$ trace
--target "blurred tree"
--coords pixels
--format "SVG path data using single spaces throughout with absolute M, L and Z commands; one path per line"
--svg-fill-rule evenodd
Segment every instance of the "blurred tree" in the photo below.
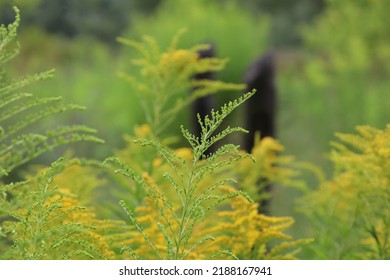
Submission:
M 72 0 L 32 0 L 28 1 L 18 0 L 0 0 L 0 15 L 5 23 L 9 22 L 13 19 L 9 7 L 16 4 L 21 10 L 24 15 L 24 23 L 28 24 L 36 23 L 42 26 L 50 32 L 61 33 L 69 36 L 73 36 L 81 33 L 95 36 L 103 40 L 113 42 L 112 38 L 122 32 L 125 27 L 135 22 L 131 22 L 133 15 L 141 13 L 142 14 L 150 15 L 165 1 L 161 0 L 86 0 L 82 1 Z M 300 39 L 299 35 L 296 31 L 296 27 L 303 23 L 308 23 L 323 9 L 325 0 L 281 0 L 277 1 L 267 0 L 236 0 L 237 4 L 245 9 L 251 11 L 257 16 L 266 14 L 270 15 L 272 19 L 271 28 L 271 41 L 273 46 L 278 46 L 296 44 L 300 43 Z M 231 0 L 219 0 L 214 2 L 221 4 Z
M 17 0 L 0 0 L 0 14 L 2 21 L 7 24 L 12 21 L 12 6 L 15 5 L 19 7 L 23 16 L 23 22 L 21 27 L 26 26 L 37 25 L 51 33 L 58 33 L 70 37 L 81 35 L 88 35 L 110 43 L 115 42 L 115 38 L 121 33 L 123 29 L 129 25 L 133 14 L 139 11 L 143 13 L 150 13 L 156 6 L 160 0 L 150 0 L 146 1 L 134 0 L 122 1 L 124 0 L 86 0 L 82 1 L 72 0 L 33 0 L 29 1 Z
M 120 33 L 122 29 L 128 25 L 130 20 L 132 1 L 110 0 L 87 0 L 83 1 L 69 0 L 43 0 L 35 12 L 35 18 L 36 22 L 45 27 L 50 32 L 55 32 L 62 33 L 68 36 L 73 36 L 81 34 L 94 36 L 104 41 L 113 42 L 116 36 Z

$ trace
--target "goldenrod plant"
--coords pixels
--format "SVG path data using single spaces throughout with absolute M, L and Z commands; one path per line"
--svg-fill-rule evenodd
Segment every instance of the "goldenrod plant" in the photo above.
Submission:
M 369 126 L 357 126 L 357 134 L 337 134 L 338 141 L 333 143 L 334 148 L 330 155 L 334 168 L 334 174 L 332 178 L 320 184 L 319 188 L 311 193 L 300 203 L 302 212 L 309 218 L 309 224 L 312 229 L 311 234 L 316 240 L 307 248 L 311 249 L 308 254 L 310 258 L 319 259 L 390 259 L 390 145 L 390 124 L 383 129 L 379 129 Z
M 79 203 L 75 194 L 66 189 L 60 189 L 53 185 L 54 176 L 63 169 L 64 163 L 60 160 L 56 162 L 47 170 L 36 176 L 23 180 L 9 183 L 10 179 L 7 175 L 18 167 L 30 161 L 43 153 L 67 144 L 80 141 L 91 141 L 100 143 L 104 142 L 94 135 L 96 130 L 81 125 L 63 126 L 39 132 L 36 126 L 40 120 L 63 112 L 84 109 L 77 105 L 60 103 L 60 98 L 54 97 L 46 98 L 36 97 L 32 94 L 22 91 L 27 85 L 53 77 L 53 70 L 33 75 L 26 76 L 14 79 L 9 77 L 5 65 L 18 54 L 19 46 L 15 41 L 20 20 L 19 10 L 15 7 L 16 16 L 15 21 L 7 26 L 0 26 L 0 165 L 0 258 L 13 259 L 53 259 L 76 258 L 108 258 L 112 256 L 104 241 L 95 230 L 94 215 L 86 210 Z
M 183 30 L 175 36 L 167 50 L 163 51 L 154 38 L 145 35 L 142 42 L 137 42 L 123 38 L 119 38 L 119 42 L 131 47 L 140 53 L 141 57 L 137 59 L 132 60 L 132 65 L 140 68 L 138 77 L 120 71 L 120 76 L 126 79 L 132 87 L 133 94 L 136 94 L 144 112 L 145 116 L 145 121 L 151 126 L 151 131 L 156 137 L 160 136 L 163 131 L 166 130 L 181 110 L 189 105 L 197 98 L 223 91 L 239 91 L 246 87 L 242 84 L 235 84 L 223 82 L 218 80 L 198 79 L 192 79 L 197 74 L 208 72 L 217 72 L 224 68 L 228 60 L 215 57 L 207 58 L 203 58 L 199 56 L 198 51 L 210 48 L 210 45 L 205 44 L 195 46 L 189 49 L 178 49 L 177 46 L 180 36 L 185 31 Z

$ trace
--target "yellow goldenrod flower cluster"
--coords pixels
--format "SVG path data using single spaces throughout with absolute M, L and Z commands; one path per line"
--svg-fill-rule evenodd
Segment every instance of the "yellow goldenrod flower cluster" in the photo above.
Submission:
M 340 141 L 333 143 L 334 149 L 330 156 L 335 168 L 333 178 L 322 183 L 316 191 L 311 192 L 301 204 L 302 210 L 309 218 L 315 230 L 316 241 L 312 245 L 312 252 L 315 258 L 338 259 L 388 259 L 390 255 L 390 207 L 390 156 L 389 152 L 390 134 L 390 124 L 382 130 L 368 126 L 361 126 L 357 127 L 358 134 L 336 134 Z
M 197 61 L 198 57 L 197 53 L 189 51 L 189 50 L 178 49 L 170 52 L 166 52 L 161 55 L 161 59 L 159 64 L 159 68 L 161 69 L 160 73 L 163 75 L 166 71 L 168 69 L 173 69 L 178 73 L 183 72 L 185 67 L 191 66 Z

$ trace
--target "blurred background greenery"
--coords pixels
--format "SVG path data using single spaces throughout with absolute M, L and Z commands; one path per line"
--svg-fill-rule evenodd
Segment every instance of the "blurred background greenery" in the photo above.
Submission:
M 71 123 L 77 121 L 96 128 L 107 143 L 100 146 L 87 145 L 80 148 L 82 155 L 102 159 L 110 155 L 123 145 L 122 134 L 133 133 L 134 126 L 143 122 L 143 116 L 139 104 L 127 83 L 117 76 L 117 71 L 125 69 L 130 72 L 128 60 L 133 56 L 132 50 L 117 43 L 117 36 L 138 40 L 145 34 L 154 36 L 162 46 L 167 46 L 173 36 L 182 28 L 188 28 L 180 43 L 181 48 L 204 42 L 213 42 L 216 46 L 217 56 L 230 58 L 227 68 L 217 77 L 228 82 L 242 82 L 245 70 L 254 59 L 270 51 L 276 54 L 278 101 L 277 135 L 280 141 L 286 148 L 286 153 L 294 156 L 300 161 L 307 161 L 322 167 L 328 175 L 332 172 L 326 156 L 335 132 L 353 132 L 355 125 L 366 124 L 382 128 L 389 122 L 390 56 L 390 1 L 386 0 L 278 0 L 220 0 L 216 1 L 198 0 L 194 1 L 176 0 L 88 0 L 84 1 L 68 0 L 0 0 L 0 20 L 6 24 L 12 22 L 14 17 L 12 5 L 17 5 L 21 9 L 22 23 L 19 35 L 21 53 L 12 65 L 12 70 L 16 75 L 56 68 L 55 78 L 30 90 L 43 95 L 63 96 L 65 100 L 85 105 L 88 111 L 76 115 L 64 116 L 63 122 Z M 277 187 L 273 207 L 273 214 L 296 216 L 293 210 L 294 197 L 299 196 L 299 191 Z M 238 96 L 229 93 L 219 95 L 218 102 L 232 99 Z M 317 187 L 315 179 L 308 175 L 306 181 L 311 188 Z M 238 114 L 231 122 L 240 126 L 242 117 Z M 296 235 L 304 235 L 298 223 L 294 230 Z M 184 112 L 180 122 L 188 125 L 188 118 Z M 177 134 L 178 126 L 173 125 L 171 130 Z

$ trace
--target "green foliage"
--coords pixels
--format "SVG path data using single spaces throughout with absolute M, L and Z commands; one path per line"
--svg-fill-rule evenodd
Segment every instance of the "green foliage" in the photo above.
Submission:
M 339 141 L 333 143 L 334 150 L 329 154 L 335 170 L 332 178 L 321 183 L 318 189 L 308 194 L 306 198 L 299 203 L 302 212 L 307 216 L 310 222 L 311 233 L 316 240 L 309 247 L 308 258 L 313 259 L 390 259 L 390 253 L 389 239 L 390 233 L 390 145 L 390 124 L 383 130 L 377 129 L 370 126 L 361 126 L 357 127 L 358 134 L 337 134 Z
M 141 57 L 133 61 L 134 70 L 120 74 L 132 84 L 132 97 L 137 96 L 143 107 L 147 124 L 136 127 L 134 135 L 125 136 L 127 146 L 105 161 L 104 168 L 99 164 L 77 160 L 57 160 L 50 167 L 39 170 L 38 174 L 28 165 L 29 174 L 21 181 L 8 184 L 0 182 L 0 259 L 126 259 L 130 258 L 155 259 L 293 259 L 301 256 L 306 259 L 389 259 L 390 213 L 389 183 L 390 179 L 390 125 L 381 130 L 368 126 L 358 126 L 358 134 L 337 134 L 338 139 L 330 156 L 335 171 L 332 178 L 325 180 L 320 172 L 311 166 L 296 162 L 293 157 L 282 155 L 284 147 L 273 138 L 257 139 L 251 154 L 242 153 L 237 145 L 223 144 L 215 153 L 207 154 L 207 150 L 235 132 L 246 132 L 240 127 L 222 127 L 223 123 L 254 91 L 225 105 L 218 111 L 211 111 L 208 117 L 198 119 L 203 132 L 198 138 L 182 126 L 181 131 L 190 148 L 173 148 L 172 139 L 164 135 L 169 125 L 179 118 L 178 112 L 188 106 L 195 98 L 224 89 L 242 89 L 242 85 L 235 85 L 217 81 L 194 81 L 190 78 L 199 72 L 223 70 L 226 59 L 200 59 L 196 53 L 207 45 L 199 45 L 189 48 L 180 48 L 177 38 L 163 51 L 160 43 L 150 37 L 146 37 L 141 43 L 124 39 L 120 40 L 134 48 Z M 44 152 L 64 144 L 81 140 L 99 141 L 90 129 L 82 126 L 69 126 L 36 132 L 36 124 L 61 112 L 82 109 L 76 105 L 61 105 L 58 98 L 38 98 L 24 92 L 24 87 L 52 76 L 52 71 L 13 79 L 5 66 L 16 57 L 18 46 L 14 42 L 19 21 L 18 12 L 14 23 L 0 28 L 0 64 L 2 68 L 0 91 L 0 163 L 2 179 L 17 167 Z M 373 98 L 386 87 L 383 77 L 388 74 L 387 66 L 380 60 L 386 58 L 386 51 L 378 51 L 384 31 L 379 27 L 377 37 L 371 34 L 375 28 L 361 25 L 363 42 L 370 37 L 377 41 L 378 49 L 366 42 L 351 54 L 340 44 L 318 50 L 326 57 L 301 66 L 311 71 L 296 71 L 303 77 L 310 72 L 307 86 L 298 80 L 293 83 L 291 88 L 299 93 L 289 101 L 302 102 L 300 116 L 311 116 L 309 122 L 318 130 L 325 122 L 314 111 L 323 109 L 323 100 L 303 92 L 309 88 L 316 91 L 324 89 L 331 95 L 322 98 L 332 100 L 334 92 L 345 92 L 343 102 L 355 104 L 351 94 L 357 87 L 365 86 L 355 92 L 375 93 Z M 294 186 L 309 192 L 299 203 L 300 209 L 307 218 L 309 231 L 306 235 L 315 237 L 314 241 L 303 239 L 294 240 L 286 231 L 291 231 L 294 221 L 293 217 L 268 217 L 257 211 L 262 200 L 269 197 L 261 189 L 269 183 L 285 186 Z M 332 15 L 340 13 L 352 21 L 352 15 L 364 16 L 364 1 L 355 2 L 355 7 L 336 1 L 330 4 L 329 9 L 341 8 Z M 321 180 L 318 189 L 310 192 L 302 180 L 301 167 L 313 169 Z M 307 148 L 314 138 L 302 127 L 304 142 L 297 143 Z M 375 49 L 372 64 L 367 58 L 366 49 Z M 380 2 L 376 1 L 373 10 L 380 15 Z M 326 121 L 342 126 L 335 116 Z M 346 61 L 339 63 L 343 58 L 352 61 L 350 67 Z M 352 84 L 354 76 L 362 79 Z M 121 218 L 116 221 L 101 218 Z M 112 168 L 120 175 L 112 174 Z
M 32 26 L 23 28 L 19 34 L 19 41 L 23 43 L 23 52 L 15 58 L 9 68 L 14 75 L 19 75 L 28 72 L 42 71 L 48 67 L 56 67 L 55 79 L 45 80 L 45 86 L 40 86 L 40 83 L 31 85 L 31 91 L 40 93 L 40 96 L 47 97 L 53 96 L 53 92 L 62 97 L 63 103 L 73 103 L 82 104 L 88 108 L 88 113 L 78 112 L 71 114 L 64 114 L 61 119 L 48 119 L 44 125 L 52 126 L 58 123 L 69 124 L 80 122 L 87 123 L 98 130 L 100 135 L 104 135 L 105 145 L 87 145 L 81 144 L 83 156 L 103 159 L 112 154 L 112 150 L 123 144 L 122 138 L 117 136 L 125 133 L 131 133 L 136 123 L 142 123 L 143 115 L 135 94 L 129 94 L 128 82 L 118 78 L 116 69 L 123 69 L 128 62 L 117 50 L 113 50 L 95 39 L 84 36 L 70 40 L 61 36 L 50 34 L 36 27 Z
M 311 49 L 321 53 L 327 58 L 327 61 L 323 61 L 322 66 L 326 70 L 340 74 L 348 72 L 355 75 L 359 73 L 371 73 L 375 75 L 388 74 L 390 70 L 389 66 L 386 62 L 390 57 L 390 52 L 387 47 L 389 43 L 388 32 L 390 26 L 386 12 L 389 8 L 389 2 L 385 0 L 368 0 L 351 2 L 345 1 L 335 1 L 329 0 L 327 9 L 317 20 L 314 27 L 307 27 L 302 31 L 306 42 Z
M 137 147 L 129 154 L 136 156 L 125 159 L 132 164 L 114 157 L 105 160 L 142 190 L 131 204 L 123 199 L 119 202 L 133 223 L 130 227 L 120 221 L 104 220 L 98 218 L 96 213 L 107 214 L 99 208 L 99 200 L 91 197 L 98 188 L 108 183 L 100 178 L 102 169 L 97 170 L 96 162 L 81 162 L 77 160 L 58 160 L 50 167 L 39 171 L 38 175 L 33 171 L 21 182 L 0 185 L 0 259 L 115 259 L 127 257 L 126 252 L 135 257 L 173 259 L 240 258 L 244 259 L 261 258 L 296 258 L 296 247 L 306 242 L 302 240 L 294 241 L 282 231 L 290 227 L 293 222 L 291 218 L 270 218 L 257 213 L 258 204 L 252 202 L 244 191 L 246 187 L 237 188 L 233 165 L 251 156 L 240 151 L 238 146 L 227 144 L 218 149 L 214 154 L 206 155 L 208 148 L 234 132 L 244 132 L 244 129 L 227 127 L 219 132 L 218 128 L 228 115 L 251 96 L 255 91 L 223 106 L 220 111 L 212 111 L 205 119 L 198 118 L 203 134 L 198 138 L 182 127 L 182 132 L 192 148 L 190 158 L 180 156 L 180 150 L 174 150 L 160 143 L 169 143 L 165 137 L 160 141 L 161 133 L 178 112 L 196 98 L 223 89 L 243 89 L 242 85 L 206 80 L 194 81 L 190 78 L 199 72 L 222 70 L 225 61 L 217 58 L 201 59 L 197 56 L 197 51 L 207 47 L 203 45 L 186 50 L 177 48 L 175 40 L 166 52 L 159 51 L 157 43 L 148 37 L 144 45 L 130 41 L 122 40 L 140 51 L 143 57 L 137 61 L 141 66 L 142 80 L 123 74 L 141 92 L 140 98 L 148 101 L 144 108 L 147 115 L 149 109 L 153 112 L 148 119 L 150 128 L 140 127 L 141 132 L 147 133 L 148 137 L 136 140 Z M 2 175 L 6 175 L 20 165 L 57 146 L 81 140 L 101 141 L 92 135 L 93 131 L 82 126 L 69 126 L 43 132 L 28 133 L 42 118 L 52 116 L 60 112 L 79 109 L 76 105 L 54 105 L 59 98 L 35 98 L 30 94 L 18 93 L 24 86 L 51 76 L 51 71 L 14 80 L 8 78 L 4 70 L 1 77 L 2 108 L 1 119 L 1 165 Z M 14 24 L 1 28 L 2 66 L 16 55 L 15 51 L 3 52 L 15 36 L 19 18 L 18 14 Z M 155 184 L 149 173 L 159 179 L 163 179 L 163 184 Z M 154 153 L 144 152 L 145 145 L 154 149 Z M 172 110 L 168 105 L 172 99 L 177 100 Z M 237 237 L 244 226 L 249 229 Z M 219 217 L 221 221 L 214 221 L 208 217 Z M 138 165 L 138 169 L 132 169 L 131 165 Z
M 114 43 L 115 37 L 119 34 L 121 30 L 127 26 L 131 18 L 130 12 L 132 7 L 134 6 L 133 1 L 88 0 L 84 1 L 64 0 L 59 1 L 55 0 L 31 0 L 27 1 L 21 0 L 0 0 L 0 16 L 7 16 L 7 10 L 10 10 L 12 6 L 17 6 L 23 11 L 24 17 L 24 21 L 22 25 L 22 29 L 30 25 L 38 26 L 42 29 L 47 31 L 72 37 L 77 35 L 92 36 L 97 39 L 111 43 Z
M 27 132 L 32 126 L 42 119 L 63 112 L 84 109 L 80 106 L 72 104 L 60 104 L 60 98 L 54 97 L 43 98 L 34 96 L 21 90 L 35 82 L 50 78 L 53 74 L 53 70 L 37 74 L 22 77 L 15 79 L 8 78 L 5 65 L 18 54 L 18 46 L 11 46 L 17 34 L 17 30 L 20 20 L 19 12 L 15 7 L 16 15 L 16 21 L 7 27 L 0 25 L 0 65 L 1 69 L 0 76 L 0 106 L 1 110 L 0 117 L 0 177 L 4 176 L 17 167 L 27 162 L 43 153 L 63 145 L 80 141 L 87 141 L 102 142 L 100 139 L 94 136 L 95 130 L 81 125 L 63 126 L 47 130 L 43 132 Z
M 187 50 L 177 48 L 180 32 L 172 41 L 166 51 L 162 51 L 156 40 L 151 37 L 145 36 L 142 43 L 120 38 L 119 41 L 134 48 L 141 54 L 141 58 L 133 60 L 133 65 L 139 66 L 141 75 L 136 77 L 122 72 L 119 74 L 131 83 L 134 95 L 136 94 L 145 114 L 146 123 L 150 125 L 152 133 L 158 136 L 165 130 L 166 130 L 182 109 L 188 107 L 195 99 L 224 90 L 243 90 L 245 85 L 225 83 L 221 81 L 202 79 L 204 80 L 197 80 L 193 79 L 194 75 L 209 72 L 217 72 L 224 68 L 226 60 L 215 58 L 205 58 L 199 57 L 197 51 L 207 49 L 211 46 L 205 45 L 198 45 Z
M 0 181 L 0 259 L 45 259 L 112 258 L 113 254 L 108 248 L 108 242 L 95 230 L 101 226 L 91 211 L 81 206 L 74 194 L 66 189 L 60 189 L 53 185 L 54 177 L 68 165 L 77 164 L 69 162 L 65 163 L 58 159 L 52 166 L 41 174 L 19 182 L 7 183 Z M 36 97 L 20 90 L 31 84 L 51 77 L 54 71 L 48 71 L 15 79 L 9 78 L 5 65 L 18 54 L 18 44 L 12 45 L 17 34 L 17 30 L 20 21 L 19 10 L 15 7 L 16 21 L 8 26 L 0 25 L 0 102 L 0 178 L 4 177 L 21 165 L 30 161 L 43 153 L 63 145 L 80 141 L 103 142 L 95 136 L 95 130 L 82 125 L 63 126 L 52 129 L 47 129 L 42 132 L 36 130 L 36 126 L 42 119 L 56 115 L 62 112 L 78 110 L 83 108 L 77 105 L 64 105 L 59 102 L 61 98 L 46 97 Z

